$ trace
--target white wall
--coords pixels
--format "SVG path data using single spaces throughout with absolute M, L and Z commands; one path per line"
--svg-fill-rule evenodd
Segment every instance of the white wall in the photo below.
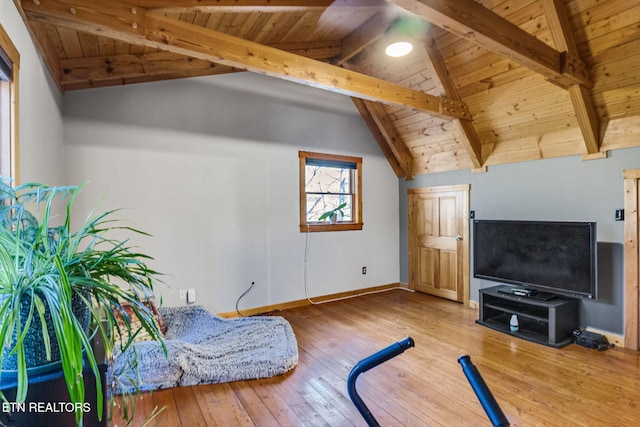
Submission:
M 129 208 L 118 215 L 155 236 L 134 241 L 157 260 L 152 265 L 166 274 L 169 287 L 161 290 L 165 305 L 180 305 L 178 289 L 196 287 L 199 302 L 214 312 L 234 311 L 237 299 L 254 280 L 257 286 L 240 303 L 240 309 L 304 299 L 305 234 L 299 232 L 298 150 L 303 150 L 362 156 L 363 160 L 364 231 L 311 233 L 307 265 L 310 296 L 317 296 L 397 282 L 399 278 L 398 181 L 348 97 L 248 73 L 72 92 L 64 96 L 65 176 L 67 184 L 90 181 L 80 202 L 86 210 L 106 194 L 101 206 Z M 361 275 L 361 266 L 367 266 L 367 275 Z
M 20 55 L 19 93 L 20 177 L 22 182 L 37 181 L 55 185 L 62 184 L 64 175 L 63 128 L 61 113 L 61 95 L 42 63 L 21 17 L 12 1 L 2 0 L 0 4 L 0 23 L 9 36 Z

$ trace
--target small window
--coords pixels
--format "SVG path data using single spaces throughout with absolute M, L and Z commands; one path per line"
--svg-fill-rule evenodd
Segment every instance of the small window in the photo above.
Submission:
M 18 180 L 16 166 L 17 167 L 17 89 L 19 54 L 10 40 L 4 29 L 0 25 L 0 175 L 6 176 L 10 176 L 17 182 Z
M 315 153 L 300 151 L 299 155 L 300 163 L 300 231 L 329 231 L 362 230 L 362 159 L 358 157 L 342 156 L 338 155 Z

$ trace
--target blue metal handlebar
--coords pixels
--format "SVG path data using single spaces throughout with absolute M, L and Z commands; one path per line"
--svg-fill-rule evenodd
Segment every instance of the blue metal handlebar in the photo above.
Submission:
M 510 424 L 482 377 L 478 370 L 471 361 L 470 356 L 466 355 L 462 355 L 458 359 L 464 373 L 493 426 L 496 427 L 508 427 Z
M 368 427 L 381 427 L 357 392 L 356 387 L 356 382 L 359 375 L 381 364 L 402 353 L 406 350 L 415 346 L 414 340 L 410 336 L 402 340 L 390 345 L 358 362 L 352 369 L 348 377 L 347 383 L 348 393 L 352 401 L 367 423 Z M 468 355 L 464 355 L 457 358 L 466 377 L 479 400 L 489 419 L 494 427 L 508 427 L 510 424 L 479 372 Z
M 402 353 L 406 350 L 416 345 L 411 337 L 408 337 L 391 345 L 358 362 L 352 369 L 348 377 L 347 384 L 348 392 L 351 399 L 354 404 L 367 423 L 371 427 L 379 427 L 379 424 L 373 415 L 358 394 L 356 388 L 356 382 L 357 378 L 360 374 L 369 370 L 377 366 Z

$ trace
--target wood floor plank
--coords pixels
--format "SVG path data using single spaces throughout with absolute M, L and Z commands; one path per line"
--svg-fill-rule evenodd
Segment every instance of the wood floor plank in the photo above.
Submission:
M 256 426 L 247 413 L 242 402 L 237 397 L 228 383 L 223 384 L 203 385 L 194 387 L 194 393 L 195 397 L 208 426 L 235 426 L 242 427 Z
M 207 426 L 207 422 L 204 417 L 194 393 L 198 389 L 194 387 L 178 387 L 173 389 L 174 399 L 175 399 L 180 420 L 182 426 L 204 427 Z
M 364 421 L 349 399 L 346 387 L 347 376 L 355 363 L 386 346 L 409 335 L 416 341 L 416 347 L 364 373 L 358 378 L 358 392 L 382 426 L 489 426 L 489 421 L 466 379 L 457 360 L 460 355 L 469 354 L 513 426 L 636 426 L 640 417 L 640 353 L 618 348 L 600 352 L 572 344 L 560 350 L 529 342 L 476 324 L 477 311 L 460 304 L 426 295 L 402 290 L 394 290 L 349 299 L 275 312 L 290 321 L 298 340 L 299 364 L 293 371 L 279 377 L 206 386 L 174 388 L 143 396 L 153 401 L 138 408 L 147 412 L 161 403 L 168 406 L 156 425 L 194 426 L 199 425 L 311 426 L 363 426 Z
M 334 410 L 340 412 L 347 420 L 358 420 L 359 414 L 349 398 L 347 390 L 344 387 L 344 378 L 341 377 L 328 370 L 306 350 L 301 350 L 300 355 L 301 364 L 311 375 L 311 382 L 314 387 L 324 394 L 331 403 Z
M 180 425 L 180 419 L 176 409 L 177 406 L 171 389 L 165 390 L 158 390 L 149 394 L 152 400 L 154 407 L 157 407 L 161 411 L 155 419 L 156 423 L 153 423 L 160 426 Z
M 258 383 L 255 381 L 239 381 L 237 382 L 230 383 L 231 388 L 242 403 L 248 415 L 254 422 L 256 426 L 271 425 L 277 425 L 277 421 L 260 397 L 256 392 L 256 387 Z
M 283 392 L 284 387 L 276 385 L 281 381 L 286 380 L 281 377 L 288 377 L 286 376 L 259 380 L 260 384 L 256 391 L 275 418 L 279 426 L 290 427 L 298 426 L 303 424 L 294 411 L 288 404 L 294 400 Z M 297 394 L 293 390 L 293 395 Z

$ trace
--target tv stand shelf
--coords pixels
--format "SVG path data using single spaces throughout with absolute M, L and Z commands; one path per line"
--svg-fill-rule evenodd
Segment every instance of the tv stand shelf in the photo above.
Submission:
M 488 288 L 480 289 L 479 300 L 479 318 L 476 322 L 492 329 L 538 343 L 557 348 L 563 347 L 572 342 L 572 332 L 579 327 L 579 303 L 578 299 L 561 296 L 557 296 L 549 300 L 541 300 L 530 297 L 514 295 L 508 292 L 510 286 L 497 286 Z M 510 319 L 513 314 L 517 315 L 519 323 L 518 331 L 512 332 L 509 325 Z

